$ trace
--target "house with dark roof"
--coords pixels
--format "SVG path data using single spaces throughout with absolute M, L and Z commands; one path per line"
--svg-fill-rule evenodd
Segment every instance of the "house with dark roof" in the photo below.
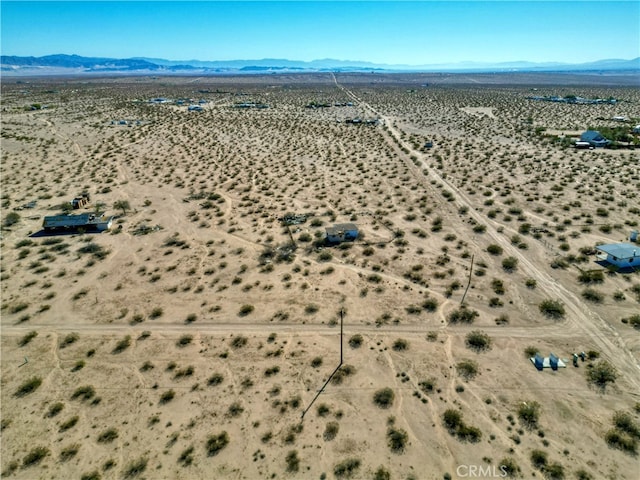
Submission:
M 591 145 L 595 147 L 605 147 L 609 145 L 611 141 L 607 139 L 598 131 L 591 130 L 587 130 L 580 136 L 580 141 L 587 142 Z
M 597 258 L 619 268 L 635 268 L 640 267 L 640 245 L 635 245 L 628 243 L 619 243 L 615 244 L 608 244 L 596 246 Z
M 357 239 L 358 235 L 358 228 L 355 224 L 351 223 L 346 223 L 344 224 L 336 224 L 331 227 L 326 227 L 326 238 L 328 242 L 333 243 L 340 243 L 346 241 L 353 241 Z

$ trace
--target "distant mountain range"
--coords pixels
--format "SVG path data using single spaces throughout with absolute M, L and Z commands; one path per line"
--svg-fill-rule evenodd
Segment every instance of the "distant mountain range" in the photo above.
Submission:
M 74 55 L 59 54 L 39 57 L 0 56 L 0 70 L 3 75 L 21 76 L 36 75 L 93 74 L 105 73 L 110 74 L 188 74 L 302 72 L 324 72 L 329 71 L 352 72 L 491 72 L 568 72 L 591 71 L 640 71 L 640 57 L 631 60 L 611 59 L 579 64 L 559 63 L 539 63 L 520 61 L 497 63 L 468 62 L 422 65 L 400 65 L 378 64 L 360 61 L 349 61 L 329 59 L 315 60 L 307 62 L 283 59 L 241 60 L 213 61 L 187 60 L 176 61 L 144 57 L 124 59 L 85 57 Z

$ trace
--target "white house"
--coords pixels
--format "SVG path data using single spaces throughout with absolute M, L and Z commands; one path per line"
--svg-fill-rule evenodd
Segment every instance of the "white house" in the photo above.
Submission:
M 628 243 L 620 243 L 616 244 L 609 244 L 596 246 L 597 253 L 598 258 L 620 268 L 640 267 L 640 245 L 635 245 Z

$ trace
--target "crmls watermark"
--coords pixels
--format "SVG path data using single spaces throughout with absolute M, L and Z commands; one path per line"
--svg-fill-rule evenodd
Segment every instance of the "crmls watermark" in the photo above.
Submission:
M 506 466 L 504 465 L 497 466 L 487 465 L 459 465 L 456 469 L 457 476 L 461 478 L 504 478 L 508 475 Z

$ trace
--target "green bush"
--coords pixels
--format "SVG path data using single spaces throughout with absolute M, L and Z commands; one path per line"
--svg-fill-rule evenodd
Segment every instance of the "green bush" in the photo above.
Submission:
M 207 456 L 211 457 L 216 455 L 228 445 L 229 441 L 229 437 L 226 431 L 224 431 L 217 435 L 211 435 L 207 440 L 206 444 L 206 448 Z
M 535 401 L 530 401 L 528 402 L 522 402 L 518 408 L 518 416 L 521 422 L 526 428 L 530 429 L 534 429 L 538 427 L 538 423 L 540 412 L 540 404 Z
M 584 290 L 583 289 L 582 296 L 583 298 L 594 303 L 602 303 L 604 300 L 604 294 L 592 288 L 588 288 Z
M 350 338 L 348 342 L 350 347 L 355 349 L 360 347 L 363 343 L 363 339 L 362 335 L 358 334 L 356 334 Z
M 298 454 L 296 450 L 291 450 L 293 451 L 289 451 L 285 459 L 287 466 L 286 470 L 289 472 L 294 473 L 299 471 L 299 467 L 300 461 Z
M 125 469 L 122 476 L 126 479 L 137 477 L 142 474 L 145 470 L 148 462 L 146 458 L 141 458 L 137 460 L 130 463 Z
M 23 382 L 17 390 L 14 395 L 19 398 L 27 395 L 33 392 L 38 389 L 42 382 L 42 379 L 39 377 L 33 377 Z
M 456 365 L 456 369 L 459 375 L 467 381 L 473 379 L 477 375 L 478 371 L 478 364 L 472 360 L 466 359 L 461 361 Z
M 564 305 L 558 300 L 547 299 L 540 303 L 539 308 L 540 312 L 544 315 L 550 318 L 555 319 L 559 319 L 565 316 L 565 312 Z
M 373 398 L 374 403 L 380 408 L 386 409 L 390 408 L 394 401 L 395 395 L 392 389 L 387 387 L 388 388 L 381 389 L 375 392 Z
M 339 463 L 334 466 L 334 475 L 338 478 L 349 478 L 353 476 L 358 470 L 360 468 L 361 462 L 359 459 L 351 458 L 343 461 Z
M 491 340 L 489 336 L 485 333 L 479 330 L 475 330 L 466 335 L 466 343 L 467 347 L 477 352 L 485 351 L 491 349 Z
M 50 450 L 43 446 L 34 447 L 23 459 L 22 467 L 27 468 L 38 464 L 46 457 L 50 454 Z
M 449 314 L 448 319 L 449 323 L 473 323 L 474 319 L 480 315 L 477 311 L 470 309 L 464 305 L 457 309 L 453 311 Z
M 387 432 L 387 443 L 390 449 L 394 453 L 400 453 L 404 452 L 408 439 L 408 435 L 405 430 L 393 428 L 389 428 Z
M 606 387 L 609 383 L 614 383 L 618 376 L 616 368 L 611 364 L 605 360 L 600 360 L 592 365 L 588 365 L 586 372 L 586 376 L 588 383 L 592 385 L 603 392 L 605 391 Z
M 512 272 L 516 270 L 518 263 L 518 259 L 514 257 L 508 257 L 504 259 L 503 258 L 502 265 L 503 269 L 507 272 Z
M 98 443 L 110 443 L 114 441 L 119 436 L 118 431 L 114 428 L 109 428 L 101 433 L 97 438 Z

